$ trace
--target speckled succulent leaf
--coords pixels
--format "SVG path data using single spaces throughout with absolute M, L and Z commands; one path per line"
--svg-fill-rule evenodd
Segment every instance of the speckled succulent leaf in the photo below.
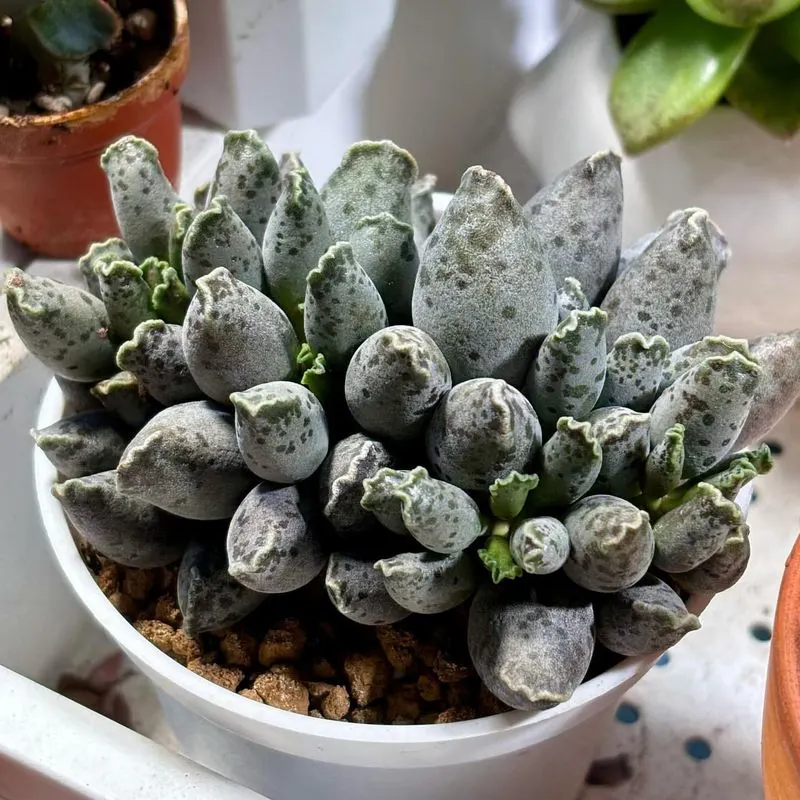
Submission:
M 146 503 L 120 494 L 116 487 L 116 473 L 111 470 L 55 484 L 51 491 L 59 501 L 71 524 L 99 553 L 125 566 L 141 568 L 161 567 L 171 563 L 180 557 L 186 544 L 186 535 L 181 521 Z
M 143 259 L 139 266 L 143 278 L 149 287 L 151 294 L 153 289 L 163 281 L 164 272 L 170 267 L 169 263 L 153 256 Z
M 644 234 L 630 244 L 622 248 L 621 251 L 616 276 L 617 279 L 627 271 L 628 267 L 638 259 L 641 255 L 659 235 L 661 232 L 661 228 Z
M 668 573 L 687 572 L 705 561 L 719 549 L 733 528 L 743 522 L 741 509 L 733 501 L 726 499 L 718 487 L 705 483 L 699 483 L 690 498 L 658 519 L 653 527 L 655 544 L 654 566 Z
M 558 318 L 560 323 L 569 317 L 572 311 L 588 312 L 590 308 L 590 304 L 585 295 L 579 281 L 572 277 L 567 277 L 557 292 Z
M 345 397 L 349 410 L 360 427 L 369 433 L 395 440 L 407 440 L 415 438 L 423 432 L 440 400 L 453 387 L 450 369 L 440 349 L 429 335 L 412 326 L 396 325 L 379 330 L 368 338 L 358 347 L 347 368 L 344 385 Z
M 378 520 L 395 533 L 407 532 L 426 549 L 436 553 L 447 554 L 463 550 L 481 535 L 484 528 L 476 502 L 454 485 L 430 477 L 425 467 L 417 467 L 411 471 L 382 468 L 372 477 L 363 482 L 362 507 L 373 512 Z
M 374 567 L 382 574 L 386 589 L 395 602 L 413 613 L 422 614 L 436 614 L 445 612 L 463 603 L 474 593 L 477 582 L 472 556 L 462 551 L 447 555 L 423 552 L 419 553 L 403 553 L 377 562 Z
M 360 504 L 362 508 L 372 513 L 378 522 L 393 533 L 400 535 L 409 535 L 403 518 L 401 496 L 404 484 L 409 480 L 410 470 L 402 470 L 386 467 L 380 469 L 371 477 L 363 481 Z
M 55 380 L 63 394 L 65 415 L 69 415 L 101 408 L 101 404 L 97 398 L 93 396 L 91 383 L 74 381 L 55 374 Z
M 160 282 L 152 290 L 152 305 L 154 310 L 160 318 L 169 323 L 178 325 L 183 324 L 190 301 L 189 292 L 181 281 L 175 269 L 170 267 L 163 271 Z
M 524 391 L 545 426 L 552 428 L 561 416 L 573 416 L 578 419 L 584 419 L 596 404 L 603 388 L 606 371 L 606 345 L 605 330 L 608 316 L 598 308 L 593 308 L 588 311 L 574 311 L 546 337 L 527 375 Z
M 433 195 L 437 182 L 437 176 L 430 174 L 425 174 L 415 181 L 411 188 L 411 217 L 416 247 L 421 251 L 427 239 L 435 227 L 435 218 L 433 200 Z
M 670 354 L 669 344 L 662 336 L 645 337 L 638 333 L 628 333 L 618 338 L 607 357 L 605 382 L 597 406 L 625 406 L 636 411 L 648 411 L 657 397 L 665 363 Z
M 514 561 L 524 572 L 536 575 L 546 575 L 560 570 L 568 558 L 570 547 L 569 534 L 566 527 L 558 520 L 552 517 L 534 517 L 517 522 L 514 527 L 509 540 L 510 553 Z
M 455 383 L 478 377 L 500 378 L 521 387 L 537 346 L 556 325 L 558 317 L 555 280 L 549 267 L 538 250 L 528 221 L 506 182 L 494 173 L 477 166 L 468 169 L 422 252 L 412 303 L 413 324 L 433 337 L 447 358 Z
M 402 222 L 411 223 L 411 188 L 418 176 L 418 167 L 411 154 L 389 141 L 359 141 L 349 148 L 321 191 L 321 195 L 334 236 L 341 241 L 348 241 L 357 221 L 386 211 Z
M 754 449 L 736 450 L 714 467 L 714 471 L 707 474 L 711 477 L 729 467 L 744 460 L 759 475 L 767 475 L 774 467 L 775 463 L 770 446 L 763 442 L 760 446 Z
M 327 366 L 334 370 L 344 370 L 360 344 L 374 333 L 387 325 L 387 316 L 385 306 L 375 285 L 354 257 L 352 247 L 346 242 L 340 242 L 331 246 L 320 259 L 318 265 L 307 274 L 304 308 L 304 327 L 307 341 L 315 352 L 324 352 Z
M 247 470 L 237 445 L 233 415 L 205 401 L 194 401 L 170 407 L 158 413 L 137 433 L 124 452 L 117 468 L 117 485 L 122 494 L 150 503 L 178 516 L 199 520 L 213 520 L 230 518 L 243 498 L 258 480 Z
M 196 215 L 184 236 L 182 248 L 183 277 L 190 294 L 194 294 L 199 279 L 210 274 L 218 268 L 225 268 L 238 280 L 261 292 L 264 285 L 263 260 L 260 244 L 232 208 L 227 197 L 221 195 L 212 198 L 207 208 Z
M 219 268 L 198 280 L 197 291 L 191 301 L 183 326 L 183 346 L 192 375 L 205 394 L 220 403 L 227 403 L 231 393 L 276 380 L 288 380 L 296 377 L 298 370 L 296 360 L 300 345 L 289 320 L 275 303 L 252 287 L 238 280 L 227 269 Z
M 45 277 L 32 276 L 17 268 L 8 271 L 4 289 L 10 318 L 18 335 L 30 353 L 55 374 L 79 382 L 95 382 L 114 373 L 114 347 L 108 336 L 108 316 L 104 305 L 98 298 L 88 292 Z
M 755 360 L 751 354 L 747 340 L 741 339 L 736 339 L 720 335 L 712 335 L 679 348 L 671 353 L 664 367 L 659 388 L 659 394 L 674 383 L 676 379 L 711 356 L 724 356 L 736 351 L 749 360 Z
M 676 423 L 667 430 L 660 442 L 655 444 L 647 458 L 645 466 L 645 493 L 652 498 L 660 498 L 677 488 L 681 484 L 684 464 L 684 443 L 685 429 L 682 424 Z
M 644 251 L 613 284 L 601 306 L 609 315 L 607 338 L 610 345 L 625 333 L 638 332 L 646 336 L 659 335 L 664 337 L 674 350 L 710 334 L 713 328 L 717 281 L 725 261 L 723 254 L 724 236 L 705 211 L 691 208 L 682 212 L 671 225 L 665 227 Z
M 313 393 L 298 383 L 287 381 L 276 381 L 252 387 L 244 391 L 231 393 L 230 400 L 235 409 L 236 435 L 240 450 L 249 469 L 262 479 L 281 484 L 290 484 L 305 480 L 317 470 L 327 455 L 329 442 L 327 420 L 322 406 Z
M 674 581 L 685 591 L 692 593 L 715 593 L 725 591 L 737 583 L 744 573 L 748 565 L 751 551 L 749 536 L 749 526 L 745 523 L 733 527 L 719 550 L 698 566 L 689 571 L 672 576 Z
M 333 553 L 329 556 L 325 579 L 325 584 L 329 598 L 336 609 L 350 620 L 361 624 L 374 626 L 392 624 L 409 616 L 411 612 L 399 605 L 387 591 L 382 574 L 374 566 L 374 560 L 344 553 Z
M 597 640 L 604 646 L 613 652 L 626 656 L 639 656 L 664 651 L 675 645 L 687 634 L 701 627 L 699 619 L 688 611 L 678 594 L 658 578 L 648 575 L 638 584 L 597 600 L 596 605 Z
M 559 286 L 568 277 L 578 278 L 590 304 L 599 302 L 611 285 L 616 274 L 621 247 L 623 192 L 620 158 L 616 153 L 606 150 L 581 160 L 558 175 L 552 183 L 542 188 L 525 206 L 525 213 L 529 216 L 546 261 L 550 266 Z
M 411 318 L 412 295 L 419 264 L 419 259 L 412 226 L 398 220 L 386 211 L 377 215 L 366 217 L 358 221 L 353 229 L 349 239 L 355 258 L 376 286 L 384 302 L 390 322 L 409 322 Z
M 110 335 L 121 341 L 129 340 L 138 324 L 146 320 L 154 319 L 156 315 L 151 307 L 149 286 L 143 278 L 141 270 L 130 261 L 106 261 L 97 267 L 97 275 L 102 299 L 108 314 Z
M 329 388 L 327 377 L 328 373 L 325 362 L 325 356 L 321 353 L 314 354 L 310 347 L 307 343 L 303 343 L 297 356 L 297 363 L 302 372 L 300 383 L 307 388 L 323 403 L 329 395 Z
M 263 260 L 267 286 L 271 297 L 280 305 L 292 322 L 299 336 L 303 335 L 303 305 L 306 292 L 306 279 L 309 272 L 318 265 L 320 258 L 334 242 L 325 210 L 314 183 L 305 169 L 292 170 L 285 176 L 283 190 L 269 219 L 263 239 Z
M 640 493 L 640 476 L 650 451 L 651 440 L 650 423 L 650 415 L 622 407 L 609 407 L 595 410 L 588 419 L 592 427 L 592 434 L 597 441 L 603 453 L 602 463 L 594 489 L 627 497 L 633 497 Z M 652 438 L 657 443 L 664 437 Z
M 767 434 L 800 398 L 800 328 L 790 332 L 766 335 L 750 342 L 750 351 L 761 367 L 761 371 L 752 402 L 745 424 L 736 441 L 736 448 L 753 444 Z
M 226 195 L 232 208 L 260 244 L 263 239 L 268 220 L 274 208 L 280 193 L 280 177 L 278 164 L 269 148 L 254 130 L 227 132 L 224 137 L 222 154 L 217 166 L 209 191 L 211 197 Z
M 564 518 L 564 524 L 568 531 L 570 540 L 570 554 L 563 568 L 567 576 L 575 583 L 591 591 L 603 593 L 612 592 L 631 586 L 641 579 L 650 567 L 654 550 L 654 537 L 648 514 L 622 498 L 609 495 L 593 495 L 582 499 L 572 506 Z
M 115 468 L 132 434 L 114 415 L 104 410 L 90 410 L 66 417 L 44 428 L 32 430 L 31 435 L 35 443 L 62 475 L 68 478 L 77 478 Z
M 306 169 L 306 167 L 299 152 L 295 151 L 283 152 L 279 161 L 279 168 L 280 176 L 283 180 L 289 172 L 301 169 Z
M 187 635 L 194 636 L 204 632 L 226 628 L 242 620 L 259 607 L 267 597 L 263 594 L 249 589 L 231 577 L 228 572 L 228 563 L 224 543 L 215 537 L 195 540 L 187 547 L 180 564 L 177 581 L 177 601 L 183 617 L 182 629 Z
M 454 484 L 467 491 L 488 490 L 494 481 L 514 471 L 524 472 L 541 446 L 541 428 L 535 411 L 523 394 L 500 379 L 478 378 L 454 386 L 439 403 L 427 428 L 425 444 L 432 471 L 437 477 Z
M 124 241 L 118 238 L 110 238 L 103 241 L 93 243 L 88 250 L 78 261 L 78 267 L 86 285 L 87 290 L 96 297 L 101 298 L 99 281 L 97 276 L 96 269 L 101 263 L 118 260 L 133 261 L 133 255 Z
M 101 157 L 100 163 L 107 176 L 116 218 L 124 241 L 130 249 L 137 263 L 150 256 L 168 259 L 170 231 L 174 206 L 181 201 L 165 176 L 158 159 L 158 152 L 149 142 L 135 136 L 127 135 L 108 146 Z
M 528 506 L 529 510 L 567 506 L 580 499 L 594 485 L 601 470 L 603 455 L 602 448 L 593 433 L 591 423 L 580 422 L 571 417 L 562 417 L 557 421 L 555 433 L 543 444 L 538 474 L 540 478 L 537 488 L 529 497 Z
M 546 605 L 524 595 L 522 586 L 505 583 L 500 586 L 485 585 L 479 589 L 469 610 L 468 643 L 471 660 L 481 680 L 493 695 L 513 708 L 525 711 L 545 710 L 569 699 L 583 680 L 588 670 L 594 649 L 594 614 L 591 604 L 578 597 L 569 602 Z
M 366 533 L 375 525 L 375 516 L 361 505 L 364 489 L 364 481 L 375 476 L 380 469 L 391 467 L 393 460 L 385 446 L 379 441 L 370 438 L 361 433 L 357 433 L 343 439 L 332 446 L 320 470 L 319 479 L 319 494 L 321 511 L 338 535 L 347 539 Z M 400 517 L 398 524 L 403 525 Z
M 701 484 L 709 484 L 720 490 L 726 499 L 734 501 L 745 486 L 760 475 L 766 474 L 773 468 L 774 464 L 769 446 L 765 444 L 756 450 L 737 452 L 723 460 L 710 471 L 688 483 L 677 488 L 650 504 L 651 511 L 661 516 L 685 503 L 704 491 Z
M 183 276 L 182 254 L 183 244 L 188 230 L 195 216 L 195 211 L 192 206 L 185 203 L 179 203 L 174 206 L 170 228 L 169 251 L 169 264 L 176 272 L 179 278 Z
M 651 410 L 650 436 L 653 443 L 660 442 L 667 430 L 677 422 L 683 424 L 686 430 L 684 442 L 684 478 L 690 478 L 710 470 L 731 450 L 745 424 L 762 368 L 736 351 L 724 356 L 711 356 L 682 375 L 658 397 Z
M 91 389 L 92 396 L 98 400 L 104 408 L 115 415 L 125 424 L 136 431 L 159 410 L 158 404 L 146 392 L 136 376 L 132 372 L 122 371 L 109 378 L 94 385 Z
M 256 486 L 244 499 L 231 520 L 227 537 L 227 552 L 230 575 L 242 584 L 256 591 L 267 593 L 285 593 L 301 588 L 318 576 L 326 565 L 326 556 L 315 528 L 312 508 L 296 486 L 278 487 L 265 482 Z
M 498 584 L 507 580 L 511 580 L 521 577 L 523 573 L 522 569 L 513 558 L 510 548 L 510 542 L 506 531 L 502 535 L 490 534 L 483 543 L 483 547 L 477 551 L 477 555 L 489 573 L 494 584 Z
M 142 389 L 159 403 L 166 406 L 202 399 L 203 394 L 190 373 L 182 342 L 182 331 L 179 325 L 168 324 L 161 320 L 151 320 L 138 325 L 130 340 L 122 344 L 117 352 L 117 364 L 120 370 L 128 371 L 136 376 Z
M 195 188 L 193 195 L 193 211 L 198 212 L 204 210 L 208 204 L 210 193 L 211 181 L 206 181 Z
M 513 470 L 507 475 L 495 480 L 489 488 L 491 511 L 496 518 L 509 521 L 514 519 L 522 512 L 530 492 L 538 487 L 539 477 L 535 474 L 524 474 Z

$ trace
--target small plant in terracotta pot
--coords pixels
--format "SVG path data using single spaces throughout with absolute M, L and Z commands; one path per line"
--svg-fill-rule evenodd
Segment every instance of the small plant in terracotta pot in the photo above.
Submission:
M 125 132 L 136 132 L 159 147 L 167 176 L 174 182 L 179 177 L 180 111 L 176 95 L 188 63 L 188 33 L 184 0 L 2 0 L 0 8 L 0 224 L 12 236 L 43 255 L 77 257 L 92 242 L 118 232 L 98 158 L 103 149 Z
M 102 155 L 123 237 L 94 244 L 80 262 L 86 290 L 12 271 L 6 282 L 10 316 L 31 353 L 53 370 L 73 408 L 63 419 L 32 434 L 62 478 L 52 487 L 105 594 L 143 636 L 192 671 L 254 702 L 338 723 L 453 724 L 509 711 L 540 712 L 568 702 L 579 686 L 625 658 L 655 655 L 701 625 L 686 603 L 735 585 L 750 559 L 749 529 L 736 499 L 743 487 L 772 466 L 768 448 L 755 446 L 800 393 L 799 334 L 775 334 L 751 342 L 712 335 L 716 285 L 730 255 L 725 237 L 701 208 L 677 210 L 647 242 L 621 250 L 622 187 L 619 156 L 607 151 L 583 159 L 522 206 L 501 177 L 479 166 L 469 168 L 438 222 L 434 220 L 430 177 L 420 179 L 412 155 L 388 141 L 355 143 L 320 191 L 297 155 L 278 163 L 255 132 L 230 132 L 213 179 L 190 205 L 176 198 L 149 143 L 125 136 Z
M 609 108 L 625 150 L 632 155 L 643 152 L 674 138 L 721 102 L 731 105 L 777 137 L 791 139 L 800 128 L 800 13 L 797 0 L 766 0 L 754 3 L 749 0 L 582 0 L 587 6 L 616 15 L 624 51 L 609 90 Z

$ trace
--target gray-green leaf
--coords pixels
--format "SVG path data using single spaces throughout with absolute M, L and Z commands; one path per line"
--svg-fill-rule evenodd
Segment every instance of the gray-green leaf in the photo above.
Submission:
M 625 406 L 634 410 L 643 412 L 649 410 L 657 396 L 665 363 L 670 353 L 669 343 L 661 336 L 645 337 L 638 333 L 629 333 L 618 338 L 607 357 L 605 382 L 597 406 Z

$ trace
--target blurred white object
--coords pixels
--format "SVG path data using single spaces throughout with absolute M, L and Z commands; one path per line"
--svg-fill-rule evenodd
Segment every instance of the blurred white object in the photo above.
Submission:
M 390 29 L 396 0 L 207 0 L 193 0 L 189 6 L 191 42 L 190 70 L 182 90 L 183 101 L 213 121 L 230 129 L 265 127 L 285 119 L 308 114 L 316 110 L 343 81 L 369 60 Z
M 183 90 L 184 102 L 226 127 L 267 127 L 268 122 L 278 122 L 263 133 L 273 151 L 299 150 L 317 185 L 321 185 L 339 162 L 346 148 L 357 140 L 390 138 L 414 154 L 422 171 L 437 173 L 440 188 L 454 191 L 465 168 L 477 163 L 503 174 L 523 201 L 537 189 L 527 166 L 509 138 L 506 122 L 507 106 L 521 77 L 553 49 L 577 11 L 576 0 L 505 0 L 501 3 L 488 3 L 484 0 L 397 0 L 390 27 L 381 27 L 389 13 L 384 0 L 330 1 L 331 9 L 357 9 L 351 14 L 329 12 L 317 21 L 313 40 L 310 33 L 262 31 L 218 55 L 213 52 L 219 40 L 226 42 L 225 25 L 242 25 L 254 0 L 239 1 L 195 0 L 190 7 L 192 54 L 191 71 Z M 299 109 L 285 105 L 279 115 L 267 107 L 268 93 L 296 95 L 291 83 L 306 70 L 324 72 L 326 78 L 342 73 L 334 53 L 358 39 L 345 61 L 352 65 L 358 52 L 363 56 L 357 68 L 333 88 L 325 101 Z M 244 120 L 223 109 L 232 106 L 244 90 L 231 84 L 239 79 L 249 86 L 255 111 Z M 304 4 L 296 0 L 286 0 L 282 5 L 295 10 Z M 269 48 L 277 48 L 269 58 L 280 62 L 277 69 L 267 65 Z M 215 114 L 210 107 L 215 105 L 224 110 Z M 379 18 L 378 9 L 383 7 L 386 15 Z M 372 50 L 365 47 L 371 34 Z M 204 170 L 211 175 L 213 163 Z M 302 49 L 292 42 L 302 40 Z
M 7 800 L 138 800 L 145 798 L 169 800 L 267 800 L 262 796 L 235 784 L 160 746 L 146 738 L 0 666 L 0 798 Z
M 717 107 L 673 140 L 640 156 L 623 158 L 624 208 L 624 243 L 630 243 L 644 233 L 659 228 L 672 210 L 694 206 L 704 208 L 727 235 L 733 254 L 720 282 L 716 327 L 719 333 L 745 337 L 798 327 L 797 300 L 800 296 L 800 271 L 797 254 L 800 249 L 800 142 L 789 144 L 768 134 L 740 112 L 729 107 Z M 572 163 L 607 147 L 622 152 L 608 109 L 607 100 L 610 82 L 620 56 L 611 16 L 583 9 L 567 35 L 548 59 L 529 72 L 512 102 L 509 115 L 511 135 L 536 177 L 545 184 Z

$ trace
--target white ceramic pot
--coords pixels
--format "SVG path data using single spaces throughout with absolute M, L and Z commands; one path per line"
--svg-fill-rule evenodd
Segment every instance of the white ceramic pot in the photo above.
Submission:
M 788 144 L 773 137 L 730 107 L 718 107 L 675 139 L 639 156 L 622 159 L 625 196 L 623 224 L 626 243 L 660 226 L 671 211 L 690 206 L 704 207 L 727 235 L 734 254 L 721 280 L 716 325 L 718 332 L 747 337 L 800 326 L 797 304 L 800 294 L 800 143 Z M 537 177 L 545 184 L 574 162 L 601 149 L 622 149 L 608 110 L 607 100 L 610 82 L 620 56 L 611 16 L 583 9 L 553 53 L 526 76 L 510 106 L 509 122 L 512 138 Z
M 306 717 L 259 704 L 214 685 L 186 669 L 142 637 L 110 604 L 83 563 L 58 500 L 50 494 L 57 472 L 38 449 L 35 454 L 35 486 L 45 531 L 63 575 L 92 616 L 156 686 L 166 715 L 185 756 L 275 800 L 308 800 L 318 796 L 331 800 L 482 800 L 493 795 L 506 800 L 573 800 L 580 790 L 595 751 L 623 694 L 649 670 L 658 655 L 628 659 L 580 686 L 568 702 L 542 713 L 513 712 L 467 722 L 421 726 L 364 725 Z M 61 418 L 64 404 L 58 385 L 53 381 L 44 397 L 37 425 L 42 428 Z M 690 599 L 689 609 L 700 614 L 711 597 L 698 595 Z M 739 502 L 746 510 L 750 493 L 744 494 Z

